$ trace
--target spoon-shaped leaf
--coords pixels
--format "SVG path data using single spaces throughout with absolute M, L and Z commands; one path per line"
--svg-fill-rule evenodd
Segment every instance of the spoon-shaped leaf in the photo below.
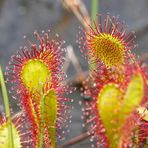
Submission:
M 45 125 L 48 129 L 48 133 L 49 133 L 50 140 L 52 147 L 53 148 L 57 147 L 56 146 L 56 123 L 57 117 L 58 107 L 58 103 L 56 94 L 54 90 L 51 90 L 47 92 L 47 93 L 44 97 L 44 113 Z
M 141 101 L 142 101 L 144 94 L 144 82 L 142 77 L 140 73 L 139 74 L 135 74 L 129 84 L 127 88 L 126 94 L 125 94 L 124 98 L 123 107 L 122 111 L 128 114 L 129 113 L 136 107 L 139 106 Z
M 1 126 L 0 127 L 0 147 L 4 148 L 8 148 L 12 145 L 10 145 L 9 136 L 10 132 L 9 134 L 9 128 L 8 123 L 9 122 L 5 123 Z M 22 146 L 21 147 L 21 142 L 19 133 L 14 125 L 12 123 L 12 130 L 13 136 L 14 140 L 13 138 L 14 142 L 15 148 L 21 148 Z
M 121 104 L 122 94 L 119 88 L 117 87 L 113 84 L 109 84 L 105 86 L 104 86 L 100 93 L 99 97 L 98 98 L 98 108 L 101 118 L 101 119 L 106 130 L 106 132 L 110 145 L 111 148 L 117 148 L 118 143 L 119 139 L 120 138 L 118 129 L 121 125 L 122 124 L 118 121 L 119 111 Z

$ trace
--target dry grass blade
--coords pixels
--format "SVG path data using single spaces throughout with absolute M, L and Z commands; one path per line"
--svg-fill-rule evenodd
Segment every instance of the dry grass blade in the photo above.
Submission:
M 82 68 L 81 67 L 78 59 L 74 52 L 73 48 L 70 44 L 68 47 L 67 45 L 67 49 L 66 60 L 64 64 L 64 71 L 66 72 L 70 64 L 71 61 L 73 65 L 77 72 L 78 73 L 82 72 Z
M 88 29 L 88 24 L 89 24 L 91 23 L 89 14 L 87 9 L 85 5 L 82 1 L 83 0 L 61 0 L 61 2 L 65 8 L 73 12 L 77 18 L 86 29 Z

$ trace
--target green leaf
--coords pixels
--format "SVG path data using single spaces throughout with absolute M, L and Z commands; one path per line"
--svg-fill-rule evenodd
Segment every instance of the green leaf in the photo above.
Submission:
M 43 147 L 44 137 L 44 125 L 45 121 L 44 116 L 44 97 L 43 96 L 41 97 L 40 106 L 41 118 L 40 127 L 39 140 L 39 147 L 42 148 Z
M 9 122 L 5 123 L 0 127 L 0 147 L 3 148 L 10 148 L 9 135 L 9 128 L 8 123 Z M 12 123 L 12 130 L 14 141 L 15 148 L 21 148 L 21 142 L 19 133 L 14 125 Z
M 45 95 L 44 100 L 44 114 L 45 124 L 48 128 L 48 132 L 49 134 L 52 147 L 52 148 L 56 148 L 56 124 L 57 118 L 58 104 L 56 92 L 53 90 L 51 90 Z
M 141 74 L 139 72 L 138 74 L 134 74 L 129 84 L 128 85 L 125 95 L 123 95 L 119 88 L 114 84 L 109 84 L 104 86 L 100 92 L 99 96 L 98 97 L 98 103 L 97 101 L 98 106 L 98 110 L 102 121 L 105 128 L 108 139 L 110 144 L 110 148 L 116 148 L 119 146 L 119 142 L 122 135 L 121 130 L 121 129 L 124 124 L 126 119 L 130 114 L 130 113 L 138 107 L 143 98 L 144 94 L 144 81 Z
M 135 74 L 129 84 L 127 88 L 126 94 L 125 94 L 124 98 L 123 107 L 122 111 L 126 114 L 128 114 L 134 110 L 135 108 L 139 106 L 143 98 L 144 94 L 144 81 L 141 74 L 139 73 L 137 74 Z
M 109 84 L 104 86 L 99 95 L 97 105 L 98 103 L 98 108 L 100 115 L 101 118 L 104 126 L 105 127 L 107 136 L 110 143 L 110 147 L 113 148 L 117 148 L 118 146 L 118 142 L 120 138 L 120 134 L 118 130 L 120 128 L 121 124 L 118 120 L 119 112 L 121 104 L 123 94 L 121 93 L 120 89 L 113 84 Z

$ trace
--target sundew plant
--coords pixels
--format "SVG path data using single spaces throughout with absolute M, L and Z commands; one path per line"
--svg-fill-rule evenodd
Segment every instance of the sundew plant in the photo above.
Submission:
M 90 71 L 90 78 L 85 83 L 85 85 L 88 85 L 84 91 L 84 95 L 88 95 L 92 98 L 90 102 L 85 102 L 84 115 L 89 117 L 88 118 L 85 123 L 89 125 L 90 131 L 89 131 L 92 136 L 92 140 L 96 141 L 96 147 L 108 147 L 112 148 L 121 147 L 143 147 L 143 142 L 147 142 L 148 128 L 147 119 L 143 119 L 139 111 L 145 107 L 147 107 L 147 103 L 148 99 L 146 94 L 147 90 L 147 75 L 146 66 L 140 66 L 137 59 L 135 55 L 131 53 L 131 50 L 136 47 L 134 40 L 135 36 L 133 32 L 127 33 L 125 24 L 119 20 L 119 18 L 114 16 L 106 15 L 104 21 L 102 16 L 100 13 L 99 18 L 99 23 L 94 23 L 95 28 L 94 29 L 90 26 L 90 31 L 83 31 L 80 40 L 80 44 L 82 48 L 83 52 L 85 52 L 90 64 L 95 63 L 96 68 L 92 67 Z
M 62 128 L 65 124 L 68 117 L 68 109 L 67 102 L 71 101 L 70 99 L 63 96 L 64 92 L 68 92 L 68 87 L 62 84 L 64 78 L 64 74 L 61 68 L 63 61 L 64 48 L 62 49 L 63 42 L 58 39 L 57 34 L 51 41 L 49 35 L 49 31 L 46 33 L 44 33 L 40 36 L 36 31 L 34 34 L 37 38 L 39 42 L 39 47 L 35 44 L 31 43 L 27 38 L 27 40 L 29 47 L 25 47 L 19 50 L 16 54 L 12 56 L 6 73 L 7 77 L 7 82 L 12 84 L 11 91 L 11 95 L 12 93 L 14 98 L 20 102 L 20 106 L 22 109 L 23 115 L 22 115 L 28 127 L 30 128 L 28 132 L 24 129 L 24 134 L 19 130 L 18 126 L 22 126 L 17 123 L 22 124 L 21 122 L 13 123 L 9 118 L 2 122 L 1 127 L 1 143 L 3 147 L 9 147 L 9 141 L 11 145 L 11 143 L 13 141 L 14 145 L 18 145 L 16 144 L 19 143 L 18 147 L 23 147 L 25 141 L 25 146 L 38 147 L 50 147 L 55 148 L 56 144 L 57 138 L 62 138 Z M 22 135 L 27 135 L 31 133 L 31 139 L 28 138 L 28 142 L 23 140 Z M 10 123 L 11 127 L 11 138 L 11 142 L 8 139 L 8 127 Z M 19 115 L 18 118 L 22 118 Z M 28 119 L 28 125 L 26 122 Z
M 82 71 L 80 76 L 75 79 L 67 79 L 66 74 L 66 67 L 69 65 L 68 60 L 72 62 L 76 70 L 80 72 L 79 61 L 75 55 L 73 50 L 60 38 L 58 34 L 53 34 L 52 30 L 39 32 L 35 31 L 32 39 L 25 37 L 26 42 L 26 46 L 19 48 L 11 57 L 5 71 L 5 76 L 0 66 L 0 84 L 2 91 L 5 109 L 5 113 L 0 113 L 0 147 L 5 148 L 65 148 L 88 138 L 91 143 L 90 147 L 99 148 L 148 148 L 148 67 L 145 63 L 141 63 L 140 58 L 134 54 L 132 50 L 137 48 L 136 37 L 135 32 L 129 32 L 126 23 L 119 18 L 108 13 L 104 14 L 98 13 L 98 0 L 93 0 L 92 3 L 91 19 L 83 2 L 72 0 L 70 4 L 67 0 L 61 2 L 76 15 L 82 25 L 78 34 L 78 44 L 81 52 L 89 66 L 89 71 L 84 75 Z M 78 99 L 69 97 L 69 93 L 75 93 L 76 87 L 81 90 L 83 98 L 80 103 L 83 114 L 79 120 L 84 122 L 82 126 L 87 131 L 76 137 L 62 144 L 58 141 L 62 140 L 67 140 L 66 135 L 69 130 L 69 125 L 71 122 L 71 110 L 73 107 L 73 100 Z M 9 99 L 15 99 L 21 111 L 14 113 L 13 106 L 9 103 Z M 10 86 L 9 90 L 6 89 L 6 83 Z M 8 90 L 11 96 L 8 98 Z M 74 85 L 78 83 L 82 85 Z M 71 87 L 71 82 L 74 86 Z

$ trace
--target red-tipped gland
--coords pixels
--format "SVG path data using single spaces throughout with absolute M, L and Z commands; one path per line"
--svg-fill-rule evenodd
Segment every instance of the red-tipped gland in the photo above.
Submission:
M 12 134 L 14 145 L 17 148 L 23 148 L 30 147 L 35 148 L 35 146 L 33 142 L 32 137 L 33 135 L 32 134 L 30 125 L 27 118 L 21 113 L 20 115 L 20 113 L 15 115 L 14 116 L 12 119 L 12 130 L 13 136 Z M 9 137 L 8 135 L 10 134 L 8 128 L 8 123 L 6 119 L 3 119 L 3 121 L 0 125 L 0 146 L 4 148 L 6 148 L 10 147 L 10 145 L 8 137 Z
M 127 33 L 127 28 L 124 22 L 119 21 L 119 18 L 113 16 L 113 17 L 108 14 L 104 20 L 102 19 L 102 15 L 99 15 L 99 22 L 93 22 L 95 23 L 91 26 L 89 26 L 90 29 L 85 31 L 84 29 L 83 34 L 84 35 L 80 35 L 79 43 L 82 51 L 87 54 L 85 55 L 89 58 L 90 62 L 94 63 L 94 59 L 96 61 L 101 61 L 105 66 L 110 67 L 118 67 L 123 64 L 125 63 L 125 57 L 128 57 L 128 51 L 136 47 L 137 46 L 134 41 L 135 37 L 134 33 L 133 32 Z
M 12 82 L 13 86 L 15 84 L 12 91 L 17 91 L 21 100 L 21 104 L 31 124 L 32 128 L 33 140 L 36 147 L 42 146 L 42 143 L 45 147 L 49 147 L 55 148 L 56 146 L 57 137 L 61 137 L 60 131 L 65 124 L 68 118 L 67 113 L 68 108 L 67 104 L 70 100 L 62 96 L 67 91 L 66 87 L 62 84 L 62 80 L 64 79 L 62 70 L 63 58 L 64 51 L 61 47 L 63 42 L 59 40 L 57 36 L 51 41 L 48 32 L 40 36 L 36 31 L 35 34 L 39 41 L 40 46 L 37 49 L 37 45 L 33 44 L 29 41 L 28 41 L 30 45 L 31 49 L 24 48 L 14 56 L 12 58 L 7 72 L 8 78 L 8 82 Z
M 22 87 L 28 89 L 29 91 L 40 90 L 42 85 L 48 80 L 49 81 L 53 81 L 50 79 L 52 79 L 56 76 L 58 77 L 64 73 L 61 70 L 61 66 L 63 62 L 63 58 L 62 55 L 64 54 L 64 50 L 60 49 L 64 41 L 60 41 L 57 36 L 52 40 L 50 40 L 49 33 L 44 33 L 44 34 L 40 36 L 36 31 L 35 34 L 40 44 L 38 48 L 37 45 L 32 43 L 28 40 L 28 42 L 30 46 L 29 48 L 25 47 L 23 48 L 14 55 L 11 58 L 11 62 L 10 60 L 9 65 L 7 68 L 8 72 L 5 73 L 8 75 L 7 81 L 11 82 L 13 85 L 12 90 L 19 92 L 17 93 L 21 93 L 21 89 Z
M 140 146 L 142 142 L 146 140 L 147 136 L 146 132 L 148 128 L 147 124 L 143 124 L 139 125 L 139 123 L 144 123 L 140 121 L 146 119 L 146 115 L 141 118 L 137 111 L 140 107 L 145 106 L 148 99 L 146 93 L 148 87 L 145 80 L 146 79 L 142 69 L 136 63 L 130 62 L 124 66 L 122 71 L 115 71 L 117 69 L 107 68 L 101 64 L 95 72 L 91 74 L 91 81 L 96 85 L 90 85 L 90 82 L 86 88 L 85 95 L 89 95 L 93 100 L 86 102 L 86 107 L 83 114 L 89 118 L 86 122 L 90 127 L 89 129 L 93 136 L 97 138 L 98 140 L 96 147 L 104 146 L 106 148 L 110 147 L 111 148 L 115 148 L 119 147 L 121 148 L 125 147 L 126 148 L 132 146 Z M 138 143 L 134 141 L 135 137 L 138 139 Z

